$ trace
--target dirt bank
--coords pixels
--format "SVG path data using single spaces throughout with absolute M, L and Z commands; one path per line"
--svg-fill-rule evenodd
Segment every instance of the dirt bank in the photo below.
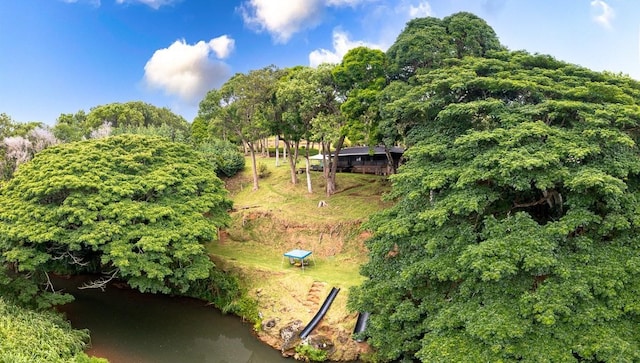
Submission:
M 369 350 L 368 344 L 357 342 L 351 337 L 358 313 L 348 311 L 346 306 L 350 287 L 359 284 L 362 278 L 358 273 L 359 265 L 365 260 L 366 252 L 363 241 L 369 237 L 369 233 L 360 231 L 361 222 L 303 224 L 279 220 L 268 212 L 243 210 L 234 213 L 234 225 L 229 229 L 220 233 L 220 240 L 211 248 L 215 263 L 235 272 L 241 277 L 249 295 L 257 301 L 262 319 L 255 332 L 257 338 L 278 350 L 284 355 L 303 359 L 296 355 L 295 347 L 304 343 L 327 352 L 328 359 L 334 361 L 353 361 Z M 341 289 L 327 313 L 304 342 L 299 339 L 299 333 L 312 319 L 334 286 Z M 311 249 L 313 257 L 303 271 L 299 264 L 292 265 L 282 255 L 283 251 L 296 248 Z

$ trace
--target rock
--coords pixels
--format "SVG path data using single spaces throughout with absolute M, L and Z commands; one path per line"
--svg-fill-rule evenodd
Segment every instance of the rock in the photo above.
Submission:
M 301 320 L 293 320 L 280 329 L 280 336 L 282 340 L 281 352 L 285 352 L 287 350 L 291 349 L 296 344 L 294 344 L 299 338 L 299 332 L 303 329 L 303 324 Z
M 272 318 L 262 323 L 262 330 L 268 330 L 274 327 L 277 323 L 279 319 L 277 318 Z
M 332 340 L 329 338 L 323 335 L 316 335 L 309 338 L 309 344 L 313 347 L 317 349 L 326 351 L 328 355 L 331 355 L 335 350 L 335 346 Z

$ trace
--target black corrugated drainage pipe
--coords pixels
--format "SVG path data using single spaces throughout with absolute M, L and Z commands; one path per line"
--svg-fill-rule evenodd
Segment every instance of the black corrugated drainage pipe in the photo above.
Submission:
M 353 334 L 356 334 L 361 332 L 365 330 L 367 325 L 368 317 L 369 319 L 370 313 L 368 312 L 361 312 L 363 313 L 359 313 L 353 332 Z M 362 339 L 357 339 L 358 343 L 362 341 Z
M 311 332 L 324 316 L 330 307 L 333 301 L 340 290 L 339 288 L 333 287 L 331 291 L 316 314 L 299 335 L 301 339 L 305 339 Z

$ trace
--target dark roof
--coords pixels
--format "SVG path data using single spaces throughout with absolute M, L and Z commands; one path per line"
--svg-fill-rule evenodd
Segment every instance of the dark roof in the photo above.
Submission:
M 355 147 L 344 148 L 340 150 L 339 156 L 345 156 L 366 155 L 374 155 L 385 154 L 385 150 L 383 146 L 377 146 L 373 148 L 366 146 L 361 146 Z M 402 154 L 404 151 L 404 149 L 399 147 L 392 147 L 390 150 L 391 153 Z

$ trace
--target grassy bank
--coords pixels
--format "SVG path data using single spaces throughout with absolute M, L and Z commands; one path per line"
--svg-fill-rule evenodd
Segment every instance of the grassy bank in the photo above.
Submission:
M 342 289 L 323 321 L 326 325 L 348 334 L 353 328 L 356 315 L 347 311 L 346 304 L 349 288 L 359 284 L 363 278 L 359 274 L 359 266 L 367 260 L 367 252 L 364 246 L 368 233 L 360 228 L 370 215 L 389 205 L 381 200 L 381 195 L 389 190 L 389 182 L 382 176 L 342 173 L 337 176 L 338 193 L 328 198 L 324 192 L 324 180 L 321 172 L 312 172 L 313 193 L 308 193 L 304 174 L 298 175 L 300 179 L 297 185 L 291 185 L 289 167 L 284 164 L 276 167 L 274 158 L 258 158 L 259 162 L 266 165 L 269 175 L 260 180 L 260 189 L 252 192 L 252 182 L 249 162 L 243 172 L 226 182 L 234 201 L 233 224 L 226 230 L 221 232 L 221 240 L 210 243 L 207 247 L 214 260 L 221 267 L 238 273 L 250 296 L 256 299 L 264 322 L 270 320 L 282 323 L 298 319 L 305 324 L 311 319 L 333 285 Z M 283 258 L 283 253 L 294 248 L 311 250 L 313 255 L 304 271 Z M 326 202 L 326 206 L 319 207 L 320 200 Z

